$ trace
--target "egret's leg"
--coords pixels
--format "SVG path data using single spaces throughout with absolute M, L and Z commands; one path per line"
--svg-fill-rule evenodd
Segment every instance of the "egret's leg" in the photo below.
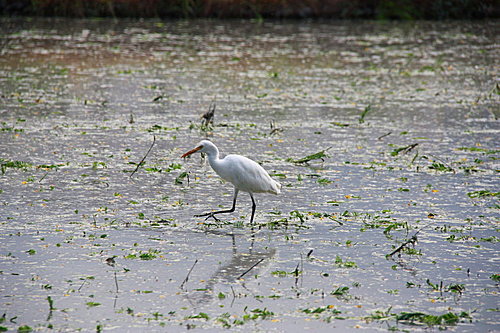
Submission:
M 253 222 L 256 208 L 256 204 L 252 193 L 249 192 L 252 202 L 252 210 L 250 224 L 254 223 Z
M 219 221 L 219 219 L 215 217 L 215 214 L 228 213 L 234 212 L 238 194 L 239 191 L 236 187 L 234 191 L 233 203 L 232 208 L 228 210 L 223 210 L 217 211 L 194 215 L 194 217 L 202 217 L 207 216 L 206 220 L 211 217 L 215 219 L 217 221 Z

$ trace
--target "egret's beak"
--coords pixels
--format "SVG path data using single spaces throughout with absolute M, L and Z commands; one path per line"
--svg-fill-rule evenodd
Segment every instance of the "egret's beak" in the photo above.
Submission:
M 200 150 L 201 148 L 202 150 L 202 146 L 199 146 L 187 152 L 180 157 L 183 158 L 184 158 Z

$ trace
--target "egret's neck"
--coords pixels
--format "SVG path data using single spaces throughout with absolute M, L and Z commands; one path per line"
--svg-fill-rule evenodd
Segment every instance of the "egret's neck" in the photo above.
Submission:
M 219 157 L 219 151 L 217 147 L 216 146 L 212 146 L 209 150 L 206 151 L 207 157 L 208 155 L 208 160 L 212 168 L 217 165 L 220 160 Z

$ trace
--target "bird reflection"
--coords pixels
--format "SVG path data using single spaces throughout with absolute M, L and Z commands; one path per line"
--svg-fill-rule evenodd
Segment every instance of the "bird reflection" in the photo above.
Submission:
M 230 260 L 219 268 L 207 281 L 204 287 L 196 289 L 195 291 L 186 293 L 187 298 L 193 306 L 201 306 L 210 303 L 214 297 L 214 289 L 216 285 L 221 284 L 231 285 L 237 283 L 248 291 L 244 281 L 245 276 L 254 276 L 259 274 L 269 263 L 271 259 L 275 257 L 276 252 L 276 248 L 270 248 L 254 249 L 255 234 L 252 233 L 250 245 L 246 251 L 240 251 L 236 244 L 236 237 L 233 232 L 229 234 L 215 231 L 208 231 L 213 234 L 224 234 L 231 237 L 232 245 L 232 252 Z M 234 296 L 234 289 L 231 287 Z

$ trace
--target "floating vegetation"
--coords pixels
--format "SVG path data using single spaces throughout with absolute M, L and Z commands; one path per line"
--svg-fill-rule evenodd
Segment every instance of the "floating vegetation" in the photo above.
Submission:
M 493 192 L 486 190 L 478 190 L 480 191 L 476 191 L 468 192 L 467 195 L 468 197 L 472 198 L 476 198 L 493 197 L 500 196 L 500 192 Z
M 449 326 L 453 326 L 460 322 L 461 320 L 466 319 L 470 320 L 471 319 L 470 315 L 466 312 L 462 312 L 457 314 L 450 312 L 440 315 L 435 315 L 427 314 L 420 312 L 402 312 L 394 317 L 398 322 L 409 325 L 426 325 L 430 327 L 435 326 L 439 326 L 444 327 Z
M 101 305 L 102 304 L 98 302 L 94 302 L 90 301 L 91 302 L 87 302 L 86 305 L 89 308 L 96 307 Z
M 343 312 L 339 310 L 333 305 L 325 305 L 327 306 L 322 306 L 314 308 L 309 308 L 301 309 L 300 312 L 310 315 L 315 319 L 319 319 L 328 323 L 332 321 L 333 320 L 343 320 L 348 319 L 339 315 Z
M 265 224 L 268 228 L 273 229 L 285 228 L 292 227 L 302 229 L 306 229 L 310 227 L 305 224 L 309 218 L 307 213 L 303 213 L 297 210 L 289 212 L 289 216 L 287 216 L 277 219 L 273 219 Z M 271 212 L 271 214 L 277 216 L 281 216 L 281 212 Z
M 177 185 L 182 185 L 184 183 L 184 179 L 188 180 L 187 181 L 188 186 L 189 184 L 189 173 L 185 171 L 183 171 L 175 178 L 174 183 Z
M 335 264 L 337 267 L 344 268 L 356 268 L 358 267 L 356 263 L 352 261 L 343 261 L 343 259 L 338 255 L 337 255 L 335 260 Z
M 347 127 L 350 125 L 346 123 L 335 122 L 331 122 L 331 124 L 332 124 L 339 127 Z
M 324 163 L 325 159 L 331 157 L 326 153 L 329 149 L 333 148 L 331 147 L 328 148 L 307 156 L 296 160 L 289 158 L 285 161 L 291 162 L 297 164 L 308 164 L 308 162 L 316 160 L 320 160 Z
M 395 149 L 391 152 L 391 156 L 396 156 L 400 153 L 408 154 L 406 153 L 408 153 L 416 147 L 418 146 L 418 143 L 415 143 L 413 144 L 401 147 L 399 147 Z
M 480 152 L 486 154 L 496 154 L 500 153 L 500 150 L 493 150 L 476 147 L 458 147 L 460 148 L 455 148 L 460 151 L 476 152 Z
M 447 326 L 455 326 L 461 321 L 466 320 L 470 322 L 472 319 L 469 313 L 465 312 L 456 313 L 450 312 L 440 315 L 434 315 L 421 312 L 411 312 L 391 313 L 392 306 L 388 310 L 384 311 L 377 310 L 369 316 L 364 319 L 370 321 L 376 320 L 377 321 L 383 321 L 394 320 L 398 323 L 408 325 L 416 325 L 432 327 L 437 326 L 441 329 L 446 329 Z
M 333 181 L 326 178 L 320 178 L 318 179 L 317 180 L 318 184 L 323 185 L 328 185 L 332 183 L 333 183 Z
M 493 331 L 498 327 L 496 297 L 500 278 L 494 259 L 499 244 L 498 221 L 498 87 L 495 77 L 497 36 L 491 22 L 393 23 L 379 25 L 372 22 L 280 22 L 249 20 L 171 22 L 167 20 L 58 20 L 54 25 L 42 20 L 4 17 L 1 25 L 0 88 L 0 242 L 4 249 L 0 254 L 0 331 L 175 331 L 279 331 L 294 330 Z M 242 154 L 262 162 L 269 173 L 283 184 L 280 196 L 259 195 L 254 223 L 246 223 L 251 203 L 245 192 L 236 212 L 219 221 L 202 223 L 191 215 L 204 207 L 223 208 L 232 195 L 230 186 L 217 186 L 221 180 L 201 165 L 197 177 L 188 171 L 179 157 L 181 147 L 207 138 L 227 147 L 226 152 Z M 209 187 L 188 188 L 203 176 Z M 390 8 L 380 15 L 390 18 Z
M 242 316 L 244 322 L 251 320 L 264 319 L 274 316 L 274 313 L 270 311 L 265 308 L 263 309 L 257 308 L 249 311 L 251 313 L 247 313 Z M 246 312 L 248 310 L 244 309 L 245 313 Z
M 369 105 L 365 107 L 365 108 L 361 114 L 358 120 L 360 124 L 363 124 L 365 120 L 365 118 L 367 115 L 371 110 L 371 106 L 369 103 Z
M 345 286 L 341 286 L 343 287 L 339 287 L 331 292 L 330 294 L 334 296 L 343 297 L 347 297 L 349 291 L 349 287 Z
M 19 161 L 14 161 L 2 159 L 0 157 L 0 170 L 2 174 L 6 174 L 5 173 L 8 168 L 21 169 L 25 171 L 29 168 L 33 166 L 33 165 L 27 162 Z
M 442 163 L 437 162 L 433 162 L 430 166 L 428 166 L 429 169 L 434 170 L 438 172 L 454 172 L 454 169 Z
M 3 122 L 1 123 L 3 127 L 0 128 L 0 132 L 10 132 L 19 133 L 24 132 L 24 129 L 20 128 L 10 127 L 9 128 L 5 122 Z
M 203 319 L 209 321 L 207 320 L 211 320 L 210 319 L 209 315 L 203 312 L 198 313 L 200 314 L 194 315 L 193 315 L 185 317 L 185 320 L 190 319 Z

